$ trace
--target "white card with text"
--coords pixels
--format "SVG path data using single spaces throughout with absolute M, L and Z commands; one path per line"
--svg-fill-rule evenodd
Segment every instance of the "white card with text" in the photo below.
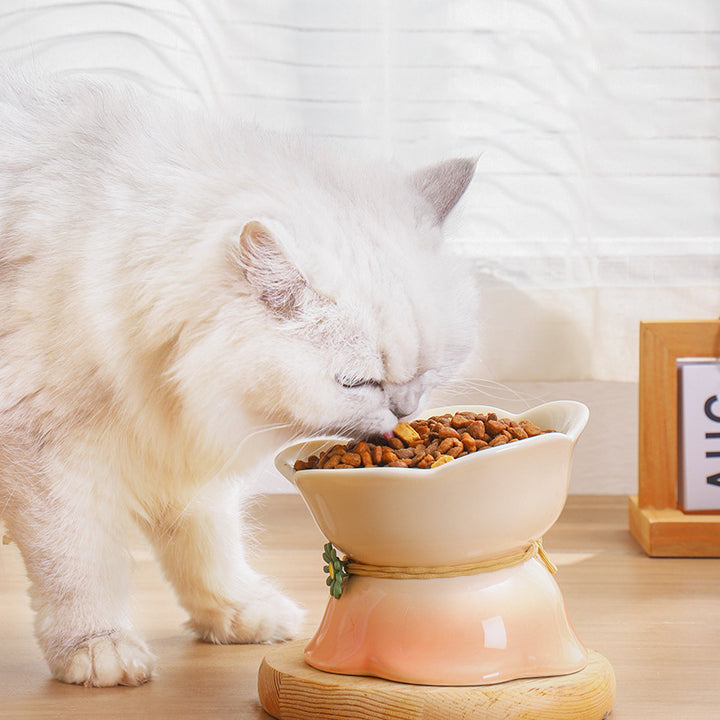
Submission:
M 720 360 L 680 358 L 677 362 L 679 387 L 678 421 L 679 431 L 679 485 L 678 489 L 680 505 L 685 511 L 720 510 Z

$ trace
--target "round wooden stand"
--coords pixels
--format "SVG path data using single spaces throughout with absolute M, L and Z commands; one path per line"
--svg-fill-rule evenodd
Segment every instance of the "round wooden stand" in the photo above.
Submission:
M 599 720 L 609 717 L 615 698 L 615 676 L 611 665 L 602 655 L 589 650 L 589 663 L 585 669 L 570 675 L 516 680 L 494 685 L 459 687 L 409 685 L 376 678 L 333 674 L 319 671 L 304 663 L 303 651 L 307 641 L 296 641 L 276 647 L 265 656 L 258 673 L 258 692 L 263 708 L 277 720 Z

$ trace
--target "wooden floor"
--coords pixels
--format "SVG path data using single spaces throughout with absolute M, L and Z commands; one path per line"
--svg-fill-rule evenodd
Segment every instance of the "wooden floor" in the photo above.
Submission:
M 546 548 L 560 569 L 557 575 L 575 629 L 585 644 L 611 660 L 617 679 L 617 700 L 612 716 L 616 720 L 706 720 L 717 717 L 720 700 L 720 559 L 650 559 L 644 555 L 627 531 L 627 498 L 571 496 L 560 520 L 544 539 Z M 259 705 L 256 688 L 257 668 L 269 646 L 216 647 L 197 642 L 181 628 L 185 618 L 147 550 L 140 545 L 136 550 L 136 623 L 159 658 L 159 674 L 141 688 L 86 689 L 52 681 L 32 635 L 32 618 L 26 595 L 26 581 L 16 546 L 0 546 L 0 718 L 136 719 L 195 718 L 250 720 L 269 717 Z M 317 625 L 328 598 L 321 558 L 323 540 L 297 495 L 270 495 L 260 503 L 257 514 L 264 525 L 254 563 L 308 609 L 304 632 L 308 637 Z

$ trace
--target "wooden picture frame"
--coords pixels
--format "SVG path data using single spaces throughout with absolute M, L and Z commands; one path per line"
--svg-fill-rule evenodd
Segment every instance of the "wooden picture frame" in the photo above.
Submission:
M 641 321 L 639 342 L 639 424 L 638 447 L 638 495 L 629 497 L 629 522 L 631 531 L 648 555 L 662 557 L 720 557 L 720 514 L 683 513 L 678 507 L 678 406 L 677 357 L 720 357 L 720 320 Z

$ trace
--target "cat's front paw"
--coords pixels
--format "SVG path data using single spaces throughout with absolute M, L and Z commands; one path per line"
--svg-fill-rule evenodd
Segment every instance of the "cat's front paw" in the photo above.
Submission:
M 83 639 L 70 648 L 57 654 L 50 664 L 51 672 L 56 679 L 67 683 L 98 687 L 107 687 L 120 685 L 135 686 L 142 684 L 151 678 L 156 660 L 143 641 L 129 633 L 123 632 L 112 632 Z
M 298 633 L 306 612 L 291 600 L 267 584 L 249 599 L 232 603 L 199 613 L 194 614 L 188 625 L 200 638 L 208 642 L 222 644 L 247 643 L 265 643 L 280 642 L 294 638 Z

